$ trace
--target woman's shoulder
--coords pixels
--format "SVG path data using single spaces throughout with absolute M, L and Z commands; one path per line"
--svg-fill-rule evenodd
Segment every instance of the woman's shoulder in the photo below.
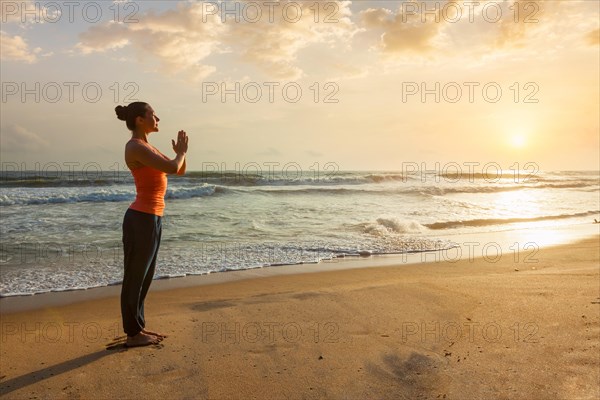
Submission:
M 132 171 L 144 167 L 143 164 L 136 160 L 138 152 L 143 149 L 147 147 L 144 141 L 140 139 L 136 138 L 132 138 L 125 144 L 125 160 L 127 167 Z
M 132 138 L 127 142 L 125 148 L 127 153 L 128 152 L 133 152 L 149 150 L 153 152 L 156 152 L 156 150 L 153 146 L 141 139 L 136 138 Z
M 169 160 L 167 156 L 163 154 L 156 148 L 147 142 L 141 139 L 136 138 L 132 138 L 126 143 L 125 152 L 125 156 L 126 162 L 131 169 L 143 165 L 135 159 L 143 152 L 150 152 Z
M 144 146 L 148 146 L 149 144 L 143 140 L 138 138 L 131 138 L 126 144 L 126 146 L 137 146 L 141 145 Z

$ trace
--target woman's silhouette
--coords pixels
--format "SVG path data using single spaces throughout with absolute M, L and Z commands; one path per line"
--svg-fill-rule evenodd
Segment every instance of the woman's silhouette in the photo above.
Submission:
M 185 157 L 188 146 L 188 138 L 185 131 L 179 131 L 176 143 L 172 140 L 173 149 L 177 155 L 174 159 L 170 159 L 148 143 L 148 135 L 152 132 L 158 132 L 158 118 L 149 104 L 142 102 L 134 102 L 125 107 L 118 105 L 115 109 L 118 118 L 126 122 L 127 128 L 131 130 L 132 136 L 125 146 L 125 161 L 134 178 L 136 189 L 136 198 L 125 213 L 122 227 L 123 231 L 122 239 L 124 247 L 124 275 L 121 294 L 121 310 L 124 330 L 127 335 L 126 345 L 130 347 L 154 344 L 164 339 L 166 335 L 150 331 L 145 329 L 144 309 L 144 301 L 153 278 L 162 231 L 162 216 L 165 205 L 164 198 L 167 186 L 167 174 L 184 174 L 186 167 Z

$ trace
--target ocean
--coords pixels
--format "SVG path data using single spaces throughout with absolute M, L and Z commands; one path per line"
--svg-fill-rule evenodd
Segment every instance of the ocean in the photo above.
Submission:
M 184 176 L 169 176 L 161 245 L 155 279 L 272 266 L 311 263 L 343 257 L 420 252 L 452 248 L 454 237 L 461 234 L 550 226 L 586 224 L 600 218 L 600 171 L 562 171 L 529 173 L 517 171 L 494 171 L 490 174 L 477 173 L 409 170 L 400 172 L 348 171 L 317 172 L 289 169 L 285 171 L 190 171 Z M 72 290 L 119 284 L 123 277 L 122 217 L 136 195 L 133 180 L 129 171 L 72 171 L 67 174 L 35 171 L 3 171 L 0 176 L 0 296 L 28 295 L 43 292 Z

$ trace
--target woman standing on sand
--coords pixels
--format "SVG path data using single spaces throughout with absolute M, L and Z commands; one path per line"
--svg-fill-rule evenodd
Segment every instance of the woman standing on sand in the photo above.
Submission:
M 164 201 L 167 185 L 167 174 L 184 175 L 186 167 L 185 157 L 188 147 L 188 138 L 185 131 L 179 131 L 176 144 L 172 139 L 173 149 L 177 155 L 174 159 L 170 159 L 148 143 L 148 135 L 152 132 L 158 132 L 158 118 L 149 104 L 142 102 L 134 102 L 125 107 L 120 105 L 115 108 L 118 119 L 126 121 L 127 128 L 131 130 L 132 136 L 125 146 L 125 161 L 133 176 L 136 188 L 136 198 L 126 212 L 123 220 L 124 270 L 121 297 L 121 310 L 124 330 L 127 335 L 126 345 L 130 347 L 155 344 L 164 339 L 166 335 L 145 330 L 144 301 L 154 275 L 157 255 L 160 244 L 162 228 L 162 216 L 165 205 Z

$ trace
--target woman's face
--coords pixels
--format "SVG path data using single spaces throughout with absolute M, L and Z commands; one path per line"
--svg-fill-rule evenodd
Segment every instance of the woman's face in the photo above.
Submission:
M 152 107 L 148 106 L 146 113 L 144 118 L 140 117 L 137 117 L 137 125 L 142 131 L 146 133 L 153 132 L 159 132 L 158 123 L 160 120 L 156 115 Z

